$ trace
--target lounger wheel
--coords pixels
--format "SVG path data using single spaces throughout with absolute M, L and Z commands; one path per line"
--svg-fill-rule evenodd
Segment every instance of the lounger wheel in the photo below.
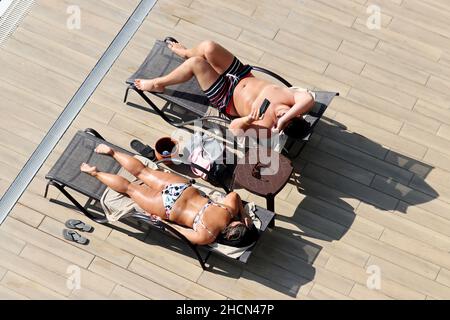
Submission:
M 179 43 L 175 38 L 169 36 L 167 37 L 163 40 L 166 44 L 169 40 L 170 42 Z

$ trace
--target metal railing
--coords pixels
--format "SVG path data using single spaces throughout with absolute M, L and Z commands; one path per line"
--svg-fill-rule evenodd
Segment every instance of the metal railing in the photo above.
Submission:
M 97 87 L 136 32 L 155 4 L 157 0 L 142 0 L 96 64 L 58 118 L 47 133 L 5 193 L 0 201 L 0 224 L 2 223 L 19 199 L 57 144 L 96 89 Z

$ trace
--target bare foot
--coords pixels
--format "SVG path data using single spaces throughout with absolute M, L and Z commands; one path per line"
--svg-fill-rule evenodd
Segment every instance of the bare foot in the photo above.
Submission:
M 182 44 L 168 41 L 168 46 L 174 53 L 183 58 L 187 58 L 187 48 L 184 46 Z
M 85 163 L 82 163 L 81 167 L 80 165 L 80 170 L 92 176 L 95 176 L 97 173 L 97 168 L 95 166 L 91 166 Z
M 157 79 L 145 79 L 147 80 L 141 79 L 136 79 L 134 84 L 138 89 L 142 91 L 157 92 L 161 93 L 164 92 L 164 87 L 157 84 L 155 80 Z
M 112 156 L 114 154 L 114 150 L 110 147 L 104 144 L 100 144 L 96 147 L 95 151 L 96 153 L 108 155 Z

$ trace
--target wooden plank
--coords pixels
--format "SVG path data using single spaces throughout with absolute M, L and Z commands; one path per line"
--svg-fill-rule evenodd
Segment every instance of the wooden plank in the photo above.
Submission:
M 56 292 L 61 296 L 67 296 L 70 294 L 71 290 L 66 287 L 66 279 L 26 259 L 11 253 L 0 248 L 0 252 L 2 257 L 0 264 L 4 269 L 12 270 L 19 275 L 36 282 L 40 285 Z M 3 284 L 8 280 L 8 274 L 2 280 Z
M 365 267 L 366 266 L 356 266 L 341 259 L 337 257 L 331 257 L 326 266 L 326 268 L 343 276 L 350 279 L 356 281 L 356 285 L 358 284 L 363 286 L 367 286 L 367 282 L 370 275 Z M 383 277 L 383 274 L 380 275 L 382 276 L 381 283 L 381 290 L 378 292 L 394 299 L 404 299 L 409 300 L 424 299 L 425 295 L 411 289 L 407 287 L 401 285 L 396 282 L 389 279 Z
M 374 174 L 362 168 L 342 160 L 336 157 L 326 153 L 318 150 L 314 148 L 306 147 L 301 154 L 301 158 L 305 160 L 326 168 L 336 173 L 344 176 L 358 182 L 369 186 L 374 177 Z
M 341 191 L 362 201 L 374 204 L 387 210 L 391 210 L 396 207 L 398 200 L 374 189 L 366 186 L 334 173 L 327 169 L 315 165 L 311 163 L 309 163 L 303 172 L 304 175 L 319 182 Z
M 329 153 L 343 160 L 371 171 L 377 174 L 386 176 L 403 183 L 408 184 L 413 176 L 413 173 L 407 170 L 371 156 L 349 146 L 337 142 L 330 138 L 324 137 L 321 141 L 318 147 L 321 151 Z
M 8 272 L 1 282 L 2 286 L 6 287 L 9 291 L 13 291 L 19 298 L 26 297 L 21 299 L 46 300 L 64 300 L 67 298 L 33 281 L 12 272 Z
M 416 69 L 420 69 L 422 71 L 428 72 L 434 75 L 443 77 L 448 78 L 450 77 L 450 68 L 437 62 L 424 57 L 412 50 L 408 50 L 396 44 L 385 41 L 380 41 L 375 51 L 376 52 L 381 52 L 390 56 L 401 62 L 410 66 Z
M 238 41 L 253 46 L 270 54 L 278 57 L 315 72 L 319 73 L 323 73 L 328 65 L 326 61 L 319 59 L 312 55 L 306 54 L 301 51 L 295 49 L 291 49 L 290 47 L 254 34 L 244 30 L 239 36 Z
M 337 256 L 356 265 L 363 266 L 366 262 L 369 256 L 369 254 L 358 249 L 351 245 L 338 241 L 333 241 L 333 239 L 321 234 L 315 230 L 305 227 L 295 225 L 281 220 L 276 222 L 280 227 L 276 230 L 279 232 L 285 237 L 292 237 L 293 234 L 299 234 L 302 236 L 302 240 L 292 239 L 289 247 L 293 248 L 291 252 L 296 252 L 295 255 L 300 256 L 299 252 L 305 251 L 306 254 L 310 254 L 309 263 L 315 263 L 319 266 L 324 266 L 330 256 Z M 305 244 L 316 247 L 316 252 L 313 256 L 309 252 L 309 248 Z M 317 260 L 324 260 L 323 262 L 316 263 Z M 322 257 L 325 256 L 325 260 Z
M 448 268 L 450 267 L 450 258 L 445 251 L 437 249 L 427 245 L 420 241 L 415 240 L 403 234 L 387 229 L 386 229 L 380 239 L 380 241 L 384 242 L 396 247 L 417 257 L 419 257 L 436 265 Z
M 41 223 L 44 218 L 44 215 L 36 211 L 24 206 L 20 204 L 17 204 L 13 209 L 10 214 L 10 216 L 29 225 L 33 227 L 37 227 Z
M 109 236 L 107 241 L 117 247 L 127 251 L 151 263 L 181 276 L 189 280 L 194 282 L 199 278 L 203 271 L 199 265 L 196 265 L 180 258 L 175 254 L 170 252 L 170 250 L 164 250 L 160 248 L 160 245 L 164 245 L 164 243 L 160 244 L 149 241 L 143 241 L 114 230 Z M 155 236 L 165 236 L 163 235 L 155 234 Z
M 133 256 L 127 252 L 116 247 L 101 239 L 95 237 L 95 233 L 87 236 L 89 240 L 89 244 L 86 246 L 74 243 L 67 240 L 63 239 L 61 234 L 61 230 L 65 228 L 64 224 L 51 218 L 46 217 L 39 227 L 39 230 L 43 231 L 51 235 L 56 238 L 57 237 L 61 238 L 65 242 L 73 246 L 84 250 L 98 257 L 100 257 L 118 265 L 125 268 L 129 265 L 133 258 Z
M 421 241 L 438 248 L 445 250 L 450 250 L 450 240 L 448 237 L 416 223 L 408 220 L 402 216 L 400 211 L 398 215 L 391 212 L 377 209 L 365 203 L 361 203 L 357 210 L 357 214 L 363 216 L 368 219 L 376 222 L 386 227 L 401 233 L 406 234 L 414 239 Z
M 0 285 L 0 299 L 5 300 L 30 300 L 25 296 L 20 294 L 2 285 Z
M 440 124 L 439 120 L 429 116 L 425 116 L 416 112 L 419 102 L 417 102 L 412 111 L 407 110 L 402 107 L 360 90 L 352 88 L 346 98 L 374 111 L 385 115 L 394 119 L 408 123 L 410 123 L 424 130 L 434 133 L 438 130 Z
M 448 214 L 445 213 L 448 207 L 448 203 L 437 199 L 438 195 L 433 189 L 429 189 L 435 192 L 433 196 L 428 195 L 421 192 L 408 187 L 384 177 L 376 176 L 372 184 L 372 188 L 382 191 L 407 203 L 410 205 L 417 206 L 426 210 L 434 213 L 443 217 L 448 217 Z
M 387 71 L 378 68 L 367 64 L 361 74 L 366 77 L 370 78 L 376 81 L 384 83 L 394 89 L 396 89 L 400 92 L 403 92 L 426 100 L 443 107 L 447 106 L 449 96 L 432 89 L 423 86 Z
M 277 266 L 271 263 L 270 259 L 266 259 L 266 257 L 253 256 L 251 262 L 246 266 L 246 270 L 256 275 L 269 280 L 272 282 L 280 285 L 280 289 L 280 291 L 287 295 L 295 298 L 296 297 L 301 296 L 304 291 L 304 287 L 308 286 L 311 280 L 302 277 L 295 273 L 291 272 L 286 269 L 282 267 Z M 263 246 L 269 250 L 272 250 L 272 248 Z M 285 287 L 283 291 L 281 287 Z
M 362 286 L 358 284 L 355 284 L 349 296 L 355 299 L 360 300 L 392 300 L 389 297 L 377 291 L 369 289 L 365 286 Z
M 367 137 L 367 142 L 372 144 L 376 147 L 381 148 L 387 151 L 388 148 L 420 160 L 425 154 L 427 149 L 426 147 L 410 137 L 402 134 L 403 129 L 409 125 L 404 125 L 400 134 L 400 136 L 375 127 L 368 124 L 351 116 L 339 113 L 335 117 L 335 121 L 344 124 L 347 128 L 347 130 L 351 131 L 360 136 Z
M 269 39 L 273 39 L 278 30 L 278 26 L 276 23 L 268 21 L 263 23 L 252 16 L 250 17 L 246 15 L 227 8 L 222 6 L 222 1 L 210 0 L 207 1 L 203 0 L 195 0 L 190 4 L 190 8 L 194 9 L 216 19 L 221 20 L 230 25 L 240 26 L 243 29 L 263 36 Z
M 114 289 L 110 296 L 110 299 L 115 300 L 147 300 L 149 299 L 145 297 L 121 285 L 117 285 Z
M 192 299 L 202 299 L 221 300 L 226 298 L 226 297 L 184 278 L 161 267 L 157 266 L 138 257 L 135 257 L 127 269 L 150 280 Z
M 260 61 L 263 65 L 267 65 L 271 70 L 278 73 L 285 74 L 293 78 L 310 83 L 315 86 L 315 89 L 327 91 L 338 92 L 345 97 L 350 88 L 346 85 L 342 83 L 329 78 L 317 73 L 313 72 L 301 67 L 296 64 L 291 63 L 285 60 L 267 53 L 265 53 L 262 57 Z M 292 85 L 296 85 L 295 83 Z
M 430 229 L 439 234 L 444 236 L 448 236 L 450 228 L 448 216 L 445 216 L 445 213 L 442 213 L 443 217 L 439 216 L 438 214 L 432 213 L 416 206 L 412 206 L 409 204 L 404 202 L 400 202 L 396 210 L 401 214 L 406 214 L 407 219 L 415 222 L 420 225 Z
M 313 288 L 311 290 L 308 295 L 310 297 L 314 299 L 321 300 L 350 300 L 351 296 L 343 295 L 324 286 L 318 284 L 314 284 Z
M 233 39 L 237 39 L 242 31 L 242 27 L 235 24 L 231 24 L 208 14 L 205 14 L 198 10 L 168 2 L 161 2 L 156 5 L 156 7 L 166 13 L 170 14 L 183 20 L 195 24 L 195 25 L 206 29 L 210 31 Z
M 348 70 L 355 73 L 359 74 L 362 70 L 365 63 L 322 45 L 305 39 L 301 35 L 288 32 L 284 30 L 280 30 L 275 36 L 274 40 L 284 45 L 285 46 L 290 47 L 296 50 L 304 52 L 307 54 L 315 56 L 325 61 L 332 63 Z
M 428 259 L 422 259 L 416 255 L 410 254 L 401 250 L 400 250 L 388 243 L 375 240 L 355 232 L 350 231 L 341 239 L 344 241 L 350 243 L 361 250 L 366 252 L 373 256 L 381 257 L 382 258 L 430 279 L 435 279 L 440 269 L 441 268 L 437 265 L 428 261 Z
M 20 255 L 30 261 L 47 269 L 48 270 L 68 279 L 74 274 L 74 268 L 78 268 L 79 272 L 80 286 L 81 288 L 73 291 L 87 290 L 85 289 L 104 297 L 108 296 L 112 291 L 115 286 L 114 282 L 106 279 L 100 275 L 94 273 L 59 257 L 52 253 L 41 249 L 32 245 L 27 245 L 21 253 Z
M 183 20 L 180 21 L 175 28 L 175 30 L 181 33 L 189 35 L 194 34 L 201 39 L 209 39 L 217 41 L 219 43 L 235 54 L 243 57 L 248 59 L 252 61 L 258 61 L 263 53 L 261 50 L 252 47 L 235 41 L 227 37 L 217 34 L 206 29 Z
M 422 40 L 415 37 L 412 37 L 400 31 L 396 31 L 389 28 L 371 29 L 367 28 L 366 19 L 357 18 L 354 24 L 353 23 L 353 28 L 357 30 L 370 36 L 372 36 L 390 43 L 394 43 L 399 46 L 405 49 L 413 52 L 433 61 L 438 61 L 442 54 L 442 49 L 438 47 L 429 44 Z
M 344 40 L 340 46 L 338 51 L 347 55 L 363 61 L 369 64 L 374 65 L 378 67 L 410 80 L 418 83 L 423 85 L 426 84 L 430 76 L 428 72 L 421 71 L 416 68 L 407 66 L 401 62 L 403 61 L 397 61 L 385 55 L 375 51 L 366 49 L 356 44 L 354 44 Z
M 383 79 L 381 82 L 374 81 L 373 77 L 365 77 L 349 72 L 346 70 L 337 66 L 330 64 L 326 70 L 325 75 L 336 80 L 358 89 L 364 91 L 398 105 L 411 110 L 417 99 L 410 94 L 404 93 L 387 84 Z
M 425 132 L 411 125 L 405 125 L 400 132 L 400 136 L 407 137 L 416 141 L 421 144 L 426 145 L 439 151 L 445 154 L 450 155 L 450 141 L 441 137 Z
M 436 282 L 436 281 L 425 278 L 413 272 L 407 270 L 385 260 L 379 258 L 371 257 L 366 265 L 376 265 L 380 267 L 382 271 L 383 277 L 386 277 L 390 279 L 395 279 L 395 281 L 401 284 L 425 294 L 435 298 L 442 299 L 448 299 L 450 296 L 450 287 L 445 286 Z
M 442 268 L 436 280 L 436 281 L 445 285 L 449 287 L 450 287 L 450 270 L 448 269 Z
M 91 271 L 101 275 L 121 285 L 129 288 L 146 297 L 153 299 L 185 299 L 185 297 L 177 293 L 144 278 L 136 274 L 118 266 L 100 258 L 96 257 L 89 267 Z
M 0 229 L 0 247 L 11 252 L 15 254 L 19 254 L 25 246 L 26 242 L 4 231 L 3 227 L 1 228 Z
M 366 0 L 353 1 L 343 0 L 336 0 L 332 2 L 325 0 L 320 0 L 320 2 L 337 9 L 346 12 L 355 18 L 367 19 L 369 15 L 367 12 L 368 4 L 366 4 Z M 392 19 L 392 16 L 387 15 L 382 10 L 381 15 L 381 26 L 384 27 L 388 26 Z M 400 0 L 395 0 L 398 1 Z
M 414 39 L 417 39 L 435 47 L 450 48 L 450 41 L 448 38 L 449 34 L 450 34 L 446 27 L 443 27 L 444 24 L 439 22 L 435 20 L 431 23 L 426 23 L 423 18 L 419 20 L 417 18 L 422 16 L 420 14 L 416 14 L 413 19 L 409 19 L 409 21 L 401 19 L 393 19 L 388 28 L 391 30 L 401 33 Z M 411 21 L 417 22 L 421 25 L 417 25 Z
M 294 13 L 291 13 L 286 21 L 282 26 L 282 29 L 295 31 L 295 32 L 300 34 L 304 31 L 314 33 L 314 30 L 318 30 L 340 41 L 342 40 L 346 40 L 358 43 L 363 46 L 369 49 L 374 49 L 378 42 L 377 38 L 370 36 L 352 28 L 334 23 L 333 25 L 330 21 L 316 16 L 312 16 L 298 10 Z M 306 26 L 308 30 L 304 30 Z
M 14 219 L 8 218 L 2 225 L 2 230 L 12 236 L 32 244 L 40 248 L 56 254 L 61 257 L 77 264 L 83 267 L 88 267 L 94 256 L 72 245 L 65 243 L 61 240 L 53 237 L 41 231 L 27 225 Z
M 450 202 L 450 189 L 447 184 L 448 179 L 450 178 L 450 174 L 448 171 L 438 168 L 434 168 L 429 174 L 424 177 L 417 175 L 414 176 L 409 185 L 411 187 L 422 192 L 427 194 L 431 196 L 436 196 L 436 192 L 440 196 L 440 200 L 442 200 L 446 202 Z
M 294 195 L 290 198 L 291 202 L 299 201 L 296 209 L 291 207 L 289 210 L 295 210 L 294 215 L 292 215 L 292 220 L 303 223 L 310 214 L 316 215 L 338 224 L 344 227 L 344 231 L 349 228 L 367 235 L 375 239 L 378 239 L 382 232 L 383 228 L 379 225 L 361 217 L 356 216 L 353 210 L 349 208 L 346 210 L 330 203 L 317 198 L 312 195 L 304 196 L 300 195 Z M 324 222 L 320 219 L 319 224 Z
M 450 156 L 447 154 L 438 151 L 433 149 L 429 149 L 423 159 L 423 160 L 436 166 L 444 169 L 448 171 L 450 171 Z
M 351 14 L 345 12 L 339 8 L 337 10 L 335 7 L 323 2 L 307 0 L 303 0 L 299 6 L 293 6 L 293 12 L 298 12 L 303 13 L 307 12 L 320 17 L 324 19 L 330 20 L 336 24 L 351 27 L 354 21 L 355 17 Z
M 333 100 L 333 102 L 329 108 L 338 112 L 347 114 L 355 118 L 366 122 L 374 126 L 388 131 L 394 133 L 398 133 L 402 127 L 403 123 L 400 119 L 396 119 L 391 116 L 393 115 L 385 115 L 379 112 L 374 111 L 369 108 L 365 108 L 363 105 L 355 103 L 345 98 L 338 97 Z

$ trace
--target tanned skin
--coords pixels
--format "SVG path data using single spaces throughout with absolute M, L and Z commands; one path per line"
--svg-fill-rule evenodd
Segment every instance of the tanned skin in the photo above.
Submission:
M 306 114 L 314 105 L 314 99 L 310 93 L 290 90 L 254 76 L 250 76 L 241 80 L 234 90 L 230 115 L 238 118 L 232 121 L 229 129 L 236 135 L 241 135 L 251 128 L 268 132 L 281 132 L 292 119 Z M 152 79 L 136 79 L 135 84 L 139 90 L 154 92 L 163 92 L 166 86 L 185 82 L 195 76 L 203 90 L 209 89 L 222 73 L 226 71 L 233 61 L 234 55 L 217 43 L 212 41 L 203 41 L 197 46 L 189 49 L 178 43 L 169 42 L 169 48 L 178 55 L 186 59 L 184 63 L 167 75 Z M 259 109 L 264 99 L 268 99 L 270 104 L 262 119 L 259 119 Z

